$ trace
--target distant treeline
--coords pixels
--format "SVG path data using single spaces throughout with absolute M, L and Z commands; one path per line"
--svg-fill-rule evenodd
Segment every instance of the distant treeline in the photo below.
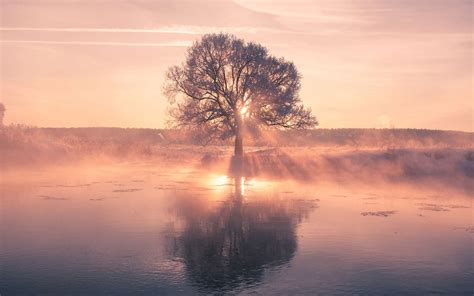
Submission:
M 470 132 L 417 129 L 375 129 L 342 128 L 338 129 L 318 129 L 302 131 L 268 131 L 262 132 L 257 135 L 249 135 L 246 139 L 246 145 L 261 146 L 339 146 L 385 148 L 395 147 L 470 147 L 474 145 L 473 140 L 474 133 Z M 193 145 L 203 145 L 200 139 L 196 139 L 189 133 L 176 130 L 162 129 L 132 128 L 109 128 L 105 127 L 77 128 L 42 128 L 19 126 L 7 126 L 0 130 L 0 148 L 11 145 L 25 144 L 29 143 L 34 145 L 35 139 L 44 142 L 60 142 L 64 144 L 97 146 L 113 143 L 127 145 L 168 145 L 172 144 Z M 222 145 L 232 144 L 231 141 L 219 141 L 211 144 Z
M 384 147 L 396 146 L 401 147 L 434 147 L 467 147 L 473 145 L 473 139 L 474 133 L 455 131 L 449 131 L 418 129 L 373 129 L 342 128 L 338 129 L 319 129 L 303 131 L 266 131 L 256 135 L 248 135 L 247 140 L 249 145 L 262 146 L 336 146 Z M 181 132 L 176 130 L 133 128 L 38 128 L 41 132 L 53 138 L 74 137 L 81 140 L 94 142 L 111 141 L 130 143 L 145 142 L 151 144 L 192 144 L 199 145 L 204 144 L 198 139 L 194 139 L 191 133 Z M 231 141 L 219 141 L 212 144 L 224 145 L 231 144 Z
M 275 134 L 277 144 L 292 146 L 290 145 L 301 146 L 305 145 L 316 146 L 342 146 L 365 147 L 381 148 L 412 147 L 469 147 L 473 146 L 473 139 L 474 133 L 455 131 L 450 131 L 419 129 L 368 129 L 342 128 L 340 129 L 317 129 L 309 131 L 280 131 Z

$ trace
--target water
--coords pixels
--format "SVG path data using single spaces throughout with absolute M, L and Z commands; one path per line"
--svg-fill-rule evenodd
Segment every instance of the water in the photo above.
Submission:
M 427 294 L 470 295 L 474 294 L 473 277 L 473 241 L 474 235 L 472 197 L 461 189 L 432 185 L 322 183 L 314 184 L 258 179 L 233 179 L 223 175 L 196 171 L 190 168 L 168 169 L 152 164 L 135 163 L 110 166 L 84 166 L 42 169 L 5 173 L 1 179 L 0 222 L 0 295 L 90 295 L 151 294 L 155 295 L 194 294 L 255 294 L 259 295 L 370 294 Z

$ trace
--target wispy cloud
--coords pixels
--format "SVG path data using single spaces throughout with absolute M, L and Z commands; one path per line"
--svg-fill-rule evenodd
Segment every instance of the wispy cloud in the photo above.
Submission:
M 46 44 L 69 45 L 83 45 L 116 46 L 143 47 L 188 47 L 193 43 L 190 41 L 179 41 L 156 43 L 152 43 L 130 42 L 101 42 L 93 41 L 89 42 L 85 41 L 55 41 L 33 40 L 0 40 L 0 43 L 8 43 L 41 44 Z
M 288 28 L 284 29 L 280 28 L 258 27 L 236 26 L 223 27 L 211 26 L 164 26 L 166 27 L 152 28 L 108 28 L 72 27 L 0 27 L 0 32 L 33 32 L 51 32 L 80 33 L 135 33 L 175 34 L 190 35 L 197 36 L 212 33 L 220 33 L 222 32 L 236 34 L 280 34 L 303 35 L 309 36 L 324 35 L 330 35 L 341 31 L 338 29 L 321 28 L 315 31 L 297 30 Z
M 98 33 L 104 32 L 102 33 L 169 33 L 192 34 L 197 34 L 202 30 L 199 30 L 193 27 L 176 27 L 150 28 L 139 29 L 131 28 L 71 28 L 49 27 L 0 27 L 0 31 L 22 31 L 33 32 L 37 31 L 42 32 L 74 32 L 81 33 L 85 32 Z
M 282 30 L 262 27 L 248 27 L 244 26 L 226 27 L 200 26 L 163 26 L 165 27 L 153 28 L 109 28 L 69 27 L 0 27 L 0 31 L 9 31 L 13 32 L 16 31 L 33 32 L 37 31 L 42 32 L 52 32 L 89 33 L 151 33 L 174 34 L 178 34 L 197 35 L 215 32 L 237 32 L 248 33 L 267 32 L 271 31 L 278 32 Z

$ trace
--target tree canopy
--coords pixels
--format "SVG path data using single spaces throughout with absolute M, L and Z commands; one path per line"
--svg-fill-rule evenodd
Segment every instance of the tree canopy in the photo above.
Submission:
M 242 136 L 245 129 L 260 127 L 269 127 L 287 129 L 299 129 L 312 128 L 317 125 L 317 120 L 312 114 L 310 109 L 304 107 L 299 96 L 300 84 L 300 76 L 294 64 L 282 58 L 277 58 L 270 55 L 265 47 L 252 42 L 247 42 L 232 35 L 226 34 L 207 34 L 191 46 L 187 53 L 186 60 L 182 65 L 171 67 L 167 73 L 167 81 L 163 90 L 171 102 L 170 114 L 173 122 L 177 127 L 188 127 L 200 131 L 211 139 L 216 138 L 224 139 L 236 136 L 236 154 L 242 154 Z

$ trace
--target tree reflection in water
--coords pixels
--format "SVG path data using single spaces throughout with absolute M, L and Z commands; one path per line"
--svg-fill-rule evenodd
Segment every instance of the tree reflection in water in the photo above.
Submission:
M 205 292 L 230 290 L 240 286 L 258 283 L 264 274 L 265 269 L 279 267 L 290 261 L 294 255 L 297 247 L 296 227 L 309 213 L 315 206 L 312 201 L 297 200 L 277 197 L 253 196 L 247 197 L 242 194 L 244 189 L 243 178 L 233 178 L 233 192 L 228 196 L 227 200 L 214 207 L 205 204 L 202 197 L 190 197 L 182 199 L 182 203 L 178 207 L 178 221 L 183 223 L 182 231 L 175 231 L 170 252 L 174 258 L 178 258 L 184 262 L 187 276 L 196 286 Z

